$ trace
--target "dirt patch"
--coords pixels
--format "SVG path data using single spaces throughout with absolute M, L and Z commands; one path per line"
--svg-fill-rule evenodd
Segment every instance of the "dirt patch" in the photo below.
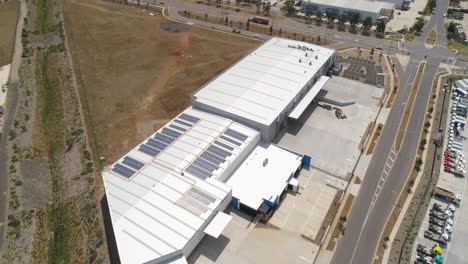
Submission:
M 33 209 L 37 207 L 41 207 L 47 204 L 50 198 L 51 193 L 49 183 L 50 177 L 47 163 L 47 159 L 37 159 L 33 160 L 24 160 L 20 161 L 20 169 L 23 180 L 23 188 L 28 191 L 23 192 L 23 205 L 25 210 Z
M 51 32 L 46 34 L 29 34 L 28 37 L 28 42 L 29 40 L 28 47 L 31 48 L 47 48 L 54 45 L 59 45 L 62 41 L 61 37 L 60 36 L 60 32 L 56 31 L 55 32 Z
M 168 22 L 160 24 L 161 29 L 162 29 L 168 32 L 176 33 L 183 32 L 187 32 L 191 30 L 191 26 L 187 24 L 179 23 L 171 21 Z
M 168 120 L 190 105 L 190 95 L 196 90 L 259 44 L 259 42 L 196 27 L 191 27 L 189 31 L 174 33 L 164 30 L 161 25 L 179 27 L 178 23 L 170 22 L 159 14 L 150 15 L 142 9 L 102 1 L 78 0 L 64 1 L 65 17 L 65 24 L 80 89 L 80 93 L 87 122 L 94 155 L 107 161 L 98 165 L 102 167 L 120 156 L 164 124 L 164 120 Z M 182 29 L 189 25 L 181 24 Z
M 379 123 L 372 137 L 372 142 L 371 140 L 370 145 L 366 154 L 367 155 L 368 155 L 372 154 L 376 146 L 382 130 L 383 128 L 383 124 L 381 123 Z
M 338 222 L 333 229 L 332 237 L 329 242 L 326 248 L 327 250 L 332 251 L 333 251 L 340 236 L 344 231 L 345 225 L 346 220 L 354 200 L 354 196 L 352 194 L 348 194 L 348 196 L 341 212 L 340 215 Z
M 355 181 L 354 179 L 354 184 L 361 184 L 362 181 L 359 176 L 356 176 Z
M 18 14 L 19 6 L 19 1 L 13 0 L 4 3 L 0 1 L 0 62 L 0 66 L 1 66 L 11 63 L 11 58 L 14 42 L 17 18 Z

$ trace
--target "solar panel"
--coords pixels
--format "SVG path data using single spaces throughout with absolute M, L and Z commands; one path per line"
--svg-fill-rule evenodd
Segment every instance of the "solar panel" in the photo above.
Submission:
M 224 140 L 229 142 L 238 146 L 241 146 L 241 143 L 225 136 L 223 135 L 221 135 L 220 138 Z
M 198 122 L 200 119 L 196 117 L 183 113 L 178 117 L 180 118 L 187 121 L 194 123 Z
M 170 144 L 176 139 L 174 139 L 172 138 L 162 134 L 158 133 L 155 133 L 157 134 L 153 137 L 156 139 L 169 145 Z
M 191 165 L 184 171 L 188 172 L 194 176 L 203 180 L 207 178 L 212 176 L 212 174 L 197 167 L 193 165 Z
M 145 164 L 141 162 L 130 157 L 126 156 L 125 156 L 123 161 L 121 162 L 124 164 L 128 166 L 137 170 L 140 170 L 144 165 Z
M 111 170 L 113 171 L 124 177 L 128 179 L 132 177 L 135 173 L 135 171 L 128 168 L 120 164 L 115 164 L 113 169 Z
M 178 130 L 182 132 L 184 132 L 187 130 L 179 126 L 171 124 L 171 125 L 168 126 L 174 129 Z
M 188 127 L 192 127 L 193 125 L 189 123 L 182 121 L 178 119 L 174 119 L 173 121 L 180 124 L 184 125 Z
M 228 129 L 223 133 L 235 139 L 239 140 L 243 142 L 248 138 L 248 136 L 237 131 L 232 129 Z
M 211 203 L 215 202 L 217 200 L 214 197 L 197 188 L 192 187 L 187 193 L 187 195 L 200 202 L 207 206 Z
M 156 155 L 160 153 L 160 151 L 150 147 L 147 145 L 141 145 L 138 150 L 150 156 L 155 157 Z
M 207 171 L 212 172 L 220 168 L 216 165 L 210 163 L 200 158 L 198 158 L 192 163 L 195 165 Z
M 208 152 L 204 151 L 206 152 L 199 156 L 206 160 L 214 164 L 218 165 L 225 162 L 225 160 Z
M 223 158 L 225 158 L 232 155 L 231 153 L 225 150 L 213 145 L 210 145 L 207 150 L 214 154 L 219 156 Z
M 172 129 L 167 128 L 163 128 L 162 131 L 162 133 L 174 138 L 177 138 L 181 136 L 183 134 Z
M 215 141 L 214 144 L 216 144 L 222 147 L 231 151 L 235 150 L 234 149 L 234 148 L 226 144 L 219 141 Z
M 163 150 L 168 146 L 168 145 L 150 138 L 147 143 L 147 145 L 148 145 L 162 151 Z
M 196 215 L 200 215 L 208 211 L 208 207 L 201 203 L 202 202 L 197 202 L 197 201 L 187 196 L 182 196 L 177 202 L 176 204 L 187 210 Z

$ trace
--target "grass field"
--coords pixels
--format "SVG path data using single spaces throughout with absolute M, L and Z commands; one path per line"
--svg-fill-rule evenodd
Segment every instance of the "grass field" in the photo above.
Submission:
M 224 34 L 216 31 L 194 27 L 188 32 L 170 33 L 160 28 L 160 24 L 169 21 L 158 14 L 151 15 L 141 9 L 101 1 L 85 0 L 64 1 L 65 21 L 69 43 L 81 92 L 82 101 L 94 154 L 105 157 L 107 161 L 111 161 L 124 153 L 181 111 L 190 105 L 190 94 L 255 47 L 261 42 Z
M 428 35 L 427 39 L 426 40 L 426 44 L 430 45 L 434 45 L 436 40 L 436 33 L 433 29 Z
M 10 63 L 11 59 L 12 51 L 14 43 L 14 37 L 16 25 L 19 6 L 19 0 L 14 0 L 4 3 L 0 1 L 0 66 L 2 66 Z

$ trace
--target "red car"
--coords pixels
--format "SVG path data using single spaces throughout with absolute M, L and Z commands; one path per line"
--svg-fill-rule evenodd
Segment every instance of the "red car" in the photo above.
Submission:
M 444 171 L 447 172 L 454 172 L 454 170 L 452 168 L 448 167 L 444 167 Z
M 443 159 L 446 161 L 451 161 L 454 159 L 451 157 L 447 156 Z

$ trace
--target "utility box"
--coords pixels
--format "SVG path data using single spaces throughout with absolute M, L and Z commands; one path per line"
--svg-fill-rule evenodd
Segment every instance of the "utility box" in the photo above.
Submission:
M 443 141 L 443 131 L 439 130 L 435 135 L 433 139 L 433 143 L 438 147 L 442 147 Z

